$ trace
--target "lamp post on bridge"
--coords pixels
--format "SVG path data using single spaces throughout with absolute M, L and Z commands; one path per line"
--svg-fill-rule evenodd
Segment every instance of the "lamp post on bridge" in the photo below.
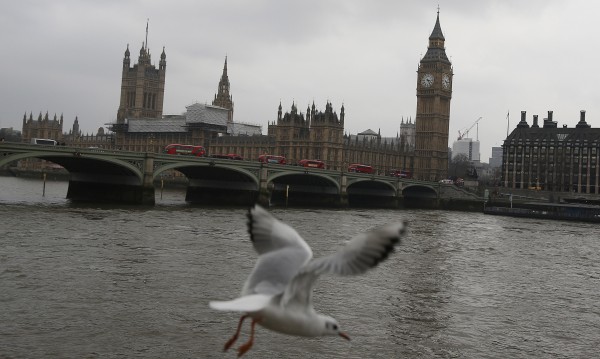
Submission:
M 146 153 L 147 152 L 156 152 L 154 148 L 154 140 L 155 138 L 153 133 L 150 133 L 147 137 Z

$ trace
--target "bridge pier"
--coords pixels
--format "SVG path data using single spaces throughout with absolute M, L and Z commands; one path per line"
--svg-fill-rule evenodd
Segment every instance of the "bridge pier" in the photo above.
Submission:
M 340 190 L 338 206 L 341 208 L 346 208 L 349 206 L 349 202 L 347 190 L 347 177 L 344 172 L 341 173 L 340 182 Z
M 268 208 L 270 205 L 270 201 L 272 189 L 268 189 L 268 168 L 261 163 L 259 171 L 259 185 L 258 194 L 256 202 L 260 205 Z
M 150 153 L 146 153 L 144 158 L 143 167 L 144 168 L 141 192 L 140 194 L 141 204 L 148 205 L 155 205 L 155 191 L 153 182 L 154 162 L 154 154 Z

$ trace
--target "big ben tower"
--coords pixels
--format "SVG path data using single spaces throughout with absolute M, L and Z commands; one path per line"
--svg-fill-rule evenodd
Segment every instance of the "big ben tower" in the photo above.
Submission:
M 445 52 L 444 43 L 445 39 L 441 29 L 438 10 L 435 26 L 429 38 L 429 44 L 426 54 L 420 61 L 417 73 L 417 97 L 415 154 L 416 158 L 415 177 L 423 180 L 436 181 L 447 177 L 448 167 L 448 138 L 450 114 L 450 103 L 452 92 L 452 84 L 453 72 L 452 65 Z

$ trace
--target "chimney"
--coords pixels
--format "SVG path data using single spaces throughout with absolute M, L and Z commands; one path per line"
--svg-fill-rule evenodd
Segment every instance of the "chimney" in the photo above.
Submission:
M 526 121 L 526 111 L 521 111 L 521 121 L 517 124 L 517 128 L 529 128 L 529 126 Z
M 576 126 L 576 128 L 589 128 L 592 126 L 588 124 L 587 125 L 585 118 L 585 110 L 581 110 L 580 113 L 580 120 L 579 122 Z
M 543 128 L 557 128 L 557 123 L 553 121 L 553 111 L 548 111 L 548 118 L 544 120 L 544 123 Z
M 530 127 L 535 128 L 539 128 L 538 121 L 538 115 L 534 115 L 533 118 L 533 125 Z

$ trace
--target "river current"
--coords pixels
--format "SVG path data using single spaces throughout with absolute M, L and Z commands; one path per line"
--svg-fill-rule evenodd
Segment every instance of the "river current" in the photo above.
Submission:
M 425 210 L 271 208 L 272 214 L 294 227 L 311 246 L 316 257 L 333 252 L 356 233 L 402 219 L 408 220 L 408 235 L 388 260 L 364 275 L 353 277 L 322 276 L 314 289 L 315 310 L 335 317 L 352 342 L 337 337 L 303 338 L 281 335 L 257 326 L 255 345 L 243 358 L 597 358 L 600 352 L 600 231 L 597 224 L 490 216 L 479 213 Z M 157 191 L 156 206 L 148 207 L 72 203 L 66 199 L 67 182 L 47 181 L 44 196 L 42 181 L 0 176 L 0 358 L 235 358 L 237 346 L 248 338 L 249 322 L 243 328 L 239 343 L 227 353 L 222 352 L 223 345 L 236 329 L 239 314 L 210 310 L 208 301 L 236 298 L 256 258 L 246 230 L 246 208 L 208 207 L 187 205 L 182 190 Z

